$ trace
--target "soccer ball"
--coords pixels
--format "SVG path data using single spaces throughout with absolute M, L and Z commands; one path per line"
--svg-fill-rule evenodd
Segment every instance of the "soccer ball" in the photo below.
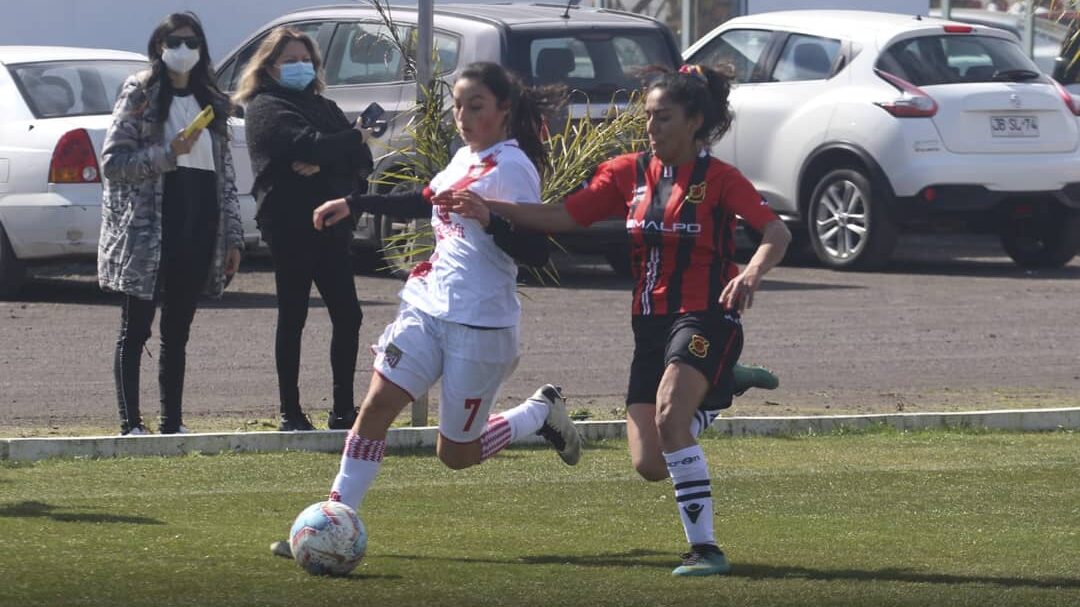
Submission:
M 342 576 L 347 574 L 357 566 L 365 554 L 367 542 L 367 535 L 363 524 L 353 509 L 338 501 L 324 501 L 313 504 L 302 511 L 295 520 L 290 532 L 289 542 L 294 560 L 310 574 Z

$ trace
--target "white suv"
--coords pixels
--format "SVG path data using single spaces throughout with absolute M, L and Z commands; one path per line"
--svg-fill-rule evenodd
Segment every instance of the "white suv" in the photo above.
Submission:
M 1080 106 L 1068 92 L 1038 70 L 1009 33 L 994 28 L 904 15 L 858 11 L 788 11 L 730 19 L 683 53 L 689 63 L 732 64 L 738 84 L 730 97 L 736 118 L 731 131 L 713 147 L 713 154 L 739 167 L 783 218 L 798 227 L 822 262 L 835 269 L 874 268 L 888 262 L 900 228 L 947 228 L 998 233 L 1008 254 L 1021 266 L 1060 267 L 1075 257 L 1080 237 Z

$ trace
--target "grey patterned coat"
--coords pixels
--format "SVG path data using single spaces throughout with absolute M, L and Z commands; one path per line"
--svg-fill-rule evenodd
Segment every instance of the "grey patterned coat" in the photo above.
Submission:
M 150 71 L 144 71 L 129 77 L 122 88 L 113 113 L 113 121 L 106 134 L 102 154 L 103 190 L 102 217 L 98 257 L 98 279 L 102 288 L 149 300 L 153 298 L 161 259 L 162 213 L 164 173 L 177 169 L 177 159 L 164 135 L 164 121 L 158 117 L 158 83 L 146 86 Z M 232 157 L 226 139 L 208 129 L 201 136 L 211 136 L 216 173 L 220 214 L 217 241 L 204 294 L 219 298 L 225 286 L 224 263 L 228 248 L 243 248 L 243 234 Z

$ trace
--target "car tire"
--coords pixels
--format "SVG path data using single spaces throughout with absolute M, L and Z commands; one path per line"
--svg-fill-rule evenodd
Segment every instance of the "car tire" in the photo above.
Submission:
M 10 242 L 2 225 L 0 225 L 0 299 L 7 299 L 16 295 L 21 289 L 25 281 L 26 275 L 25 265 L 17 259 L 11 246 Z
M 827 172 L 819 181 L 813 191 L 806 214 L 807 233 L 814 252 L 820 261 L 829 268 L 840 270 L 867 270 L 880 268 L 888 262 L 895 247 L 898 229 L 888 216 L 889 196 L 882 187 L 876 187 L 864 173 L 855 168 L 841 168 Z
M 434 247 L 434 239 L 430 226 L 430 219 L 403 219 L 385 215 L 375 215 L 376 236 L 379 246 L 379 251 L 383 264 L 383 270 L 388 274 L 403 280 L 407 279 L 414 266 L 429 257 Z M 408 193 L 416 190 L 416 185 L 406 182 L 398 182 L 383 193 L 390 194 Z M 419 235 L 405 240 L 403 236 L 414 232 Z
M 1037 268 L 1055 268 L 1062 267 L 1074 258 L 1080 248 L 1080 213 L 1059 211 L 1006 222 L 1002 227 L 999 234 L 1004 249 L 1013 261 L 1022 267 Z

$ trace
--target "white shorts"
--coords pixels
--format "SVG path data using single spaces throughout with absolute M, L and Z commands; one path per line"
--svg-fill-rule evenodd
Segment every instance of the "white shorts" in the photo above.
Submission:
M 467 443 L 478 440 L 485 428 L 489 412 L 496 401 L 501 384 L 513 372 L 518 360 L 518 328 L 479 329 L 435 318 L 403 302 L 395 321 L 387 326 L 373 349 L 375 355 L 374 368 L 383 378 L 404 390 L 414 399 L 426 393 L 436 381 L 442 378 L 439 402 L 439 430 L 444 437 L 454 442 Z

